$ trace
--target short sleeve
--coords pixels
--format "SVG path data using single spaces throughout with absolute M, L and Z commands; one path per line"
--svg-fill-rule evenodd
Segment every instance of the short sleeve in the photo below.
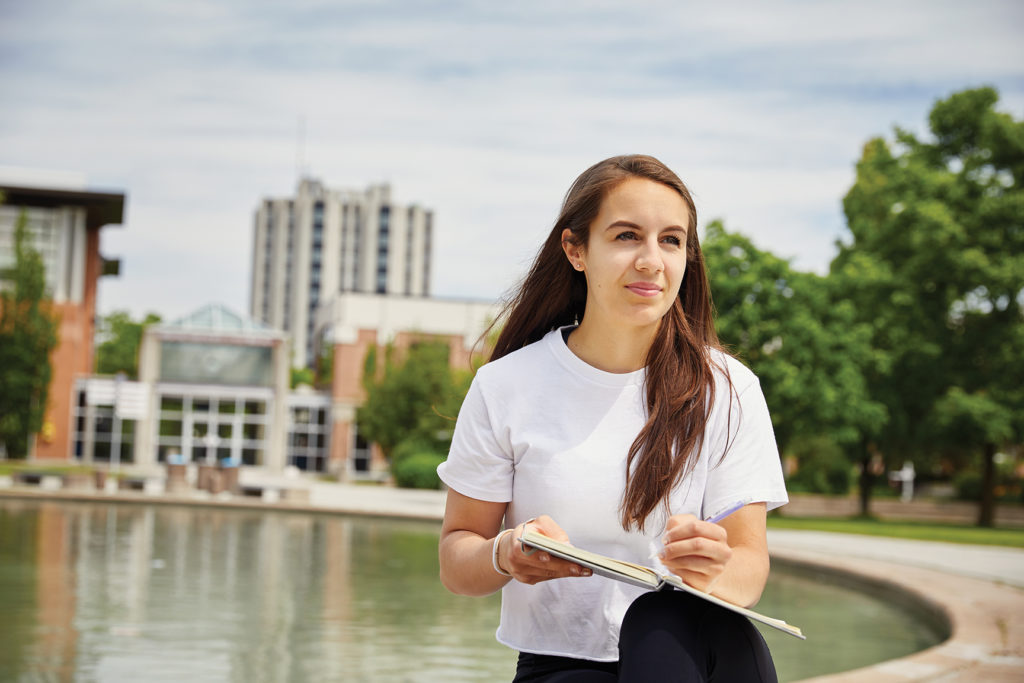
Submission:
M 464 495 L 480 500 L 492 502 L 510 502 L 512 497 L 514 468 L 511 448 L 507 443 L 503 443 L 496 433 L 484 395 L 482 373 L 478 373 L 470 387 L 459 413 L 451 447 L 447 460 L 438 467 L 438 475 L 448 487 Z
M 721 436 L 714 440 L 713 452 L 720 453 L 725 445 L 724 437 L 728 433 L 728 447 L 723 456 L 714 455 L 709 467 L 702 512 L 703 518 L 709 518 L 739 503 L 765 502 L 769 511 L 788 502 L 779 454 L 767 405 L 758 381 L 752 376 L 750 382 L 736 389 L 728 403 L 732 412 L 722 420 Z

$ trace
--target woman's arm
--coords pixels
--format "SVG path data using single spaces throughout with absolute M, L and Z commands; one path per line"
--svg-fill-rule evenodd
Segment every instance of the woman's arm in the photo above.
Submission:
M 510 573 L 511 577 L 500 574 L 494 570 L 494 540 L 498 533 L 508 504 L 483 501 L 465 496 L 449 489 L 439 545 L 440 577 L 443 585 L 454 593 L 473 596 L 487 595 L 501 588 L 512 578 L 525 583 L 533 584 L 540 581 L 569 576 L 589 576 L 591 571 L 540 551 L 527 556 L 512 537 L 519 537 L 527 523 L 519 525 L 514 532 L 502 536 L 498 552 L 498 566 Z M 549 517 L 543 516 L 528 523 L 531 527 L 555 539 L 568 542 L 567 534 Z
M 768 577 L 769 561 L 766 538 L 766 507 L 764 503 L 754 503 L 745 506 L 717 524 L 700 520 L 691 515 L 675 515 L 669 519 L 665 536 L 665 549 L 662 555 L 662 562 L 687 583 L 701 590 L 707 591 L 729 602 L 743 606 L 752 606 L 759 600 Z

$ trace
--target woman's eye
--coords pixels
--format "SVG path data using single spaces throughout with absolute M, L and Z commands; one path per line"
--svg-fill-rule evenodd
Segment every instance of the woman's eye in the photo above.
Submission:
M 667 243 L 676 246 L 681 246 L 682 242 L 680 238 L 676 236 L 668 236 L 663 239 Z
M 627 231 L 625 232 L 619 233 L 616 237 L 617 240 L 623 240 L 623 241 L 636 239 L 636 233 L 631 231 Z

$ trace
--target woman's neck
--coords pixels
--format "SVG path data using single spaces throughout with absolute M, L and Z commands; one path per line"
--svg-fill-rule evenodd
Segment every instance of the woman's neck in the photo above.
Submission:
M 589 324 L 586 317 L 569 336 L 567 343 L 570 350 L 583 361 L 600 370 L 612 373 L 624 373 L 639 370 L 645 366 L 650 346 L 658 329 L 657 325 L 646 328 L 614 327 Z

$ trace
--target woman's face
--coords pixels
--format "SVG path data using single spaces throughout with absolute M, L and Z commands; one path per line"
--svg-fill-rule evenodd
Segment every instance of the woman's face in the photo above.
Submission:
M 590 226 L 588 240 L 584 248 L 568 242 L 569 231 L 563 232 L 563 246 L 570 261 L 584 272 L 587 284 L 587 298 L 585 314 L 588 323 L 646 328 L 657 325 L 676 299 L 686 267 L 686 237 L 690 227 L 688 207 L 682 196 L 669 186 L 644 178 L 630 177 L 609 192 Z

